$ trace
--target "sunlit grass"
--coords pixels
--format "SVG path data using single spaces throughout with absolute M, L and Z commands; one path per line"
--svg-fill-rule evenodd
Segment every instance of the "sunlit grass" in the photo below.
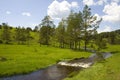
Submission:
M 87 69 L 83 69 L 85 70 L 79 72 L 79 74 L 71 78 L 67 78 L 64 80 L 120 80 L 120 63 L 119 65 L 120 61 L 120 45 L 108 45 L 108 48 L 101 51 L 109 52 L 113 52 L 113 56 L 107 59 L 105 62 L 101 63 L 97 63 L 95 64 L 91 67 Z
M 74 50 L 67 49 L 63 49 L 51 47 L 44 46 L 40 47 L 39 45 L 29 45 L 31 46 L 23 45 L 0 45 L 0 57 L 6 58 L 6 60 L 4 61 L 0 61 L 0 76 L 8 76 L 16 74 L 22 74 L 37 70 L 43 68 L 44 68 L 51 65 L 56 63 L 57 61 L 65 59 L 70 59 L 82 57 L 87 57 L 91 54 L 87 52 L 72 51 Z

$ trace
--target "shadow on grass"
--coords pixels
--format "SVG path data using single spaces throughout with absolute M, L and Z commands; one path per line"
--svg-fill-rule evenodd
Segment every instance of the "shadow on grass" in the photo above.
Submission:
M 120 51 L 112 51 L 111 54 L 113 54 L 120 53 Z

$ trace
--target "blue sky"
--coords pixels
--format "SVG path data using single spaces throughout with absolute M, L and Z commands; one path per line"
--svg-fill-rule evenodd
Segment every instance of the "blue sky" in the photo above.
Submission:
M 60 19 L 63 18 L 67 17 L 70 12 L 71 9 L 75 11 L 81 11 L 85 4 L 86 4 L 92 9 L 92 13 L 99 17 L 97 18 L 103 18 L 103 20 L 101 24 L 99 29 L 97 30 L 100 32 L 109 31 L 113 30 L 120 29 L 120 0 L 0 0 L 0 24 L 4 22 L 9 24 L 10 25 L 15 27 L 20 26 L 29 27 L 34 28 L 34 26 L 40 24 L 41 21 L 44 17 L 45 16 L 49 14 L 52 18 L 54 21 L 56 25 Z
M 10 25 L 17 26 L 21 25 L 19 26 L 23 26 L 30 27 L 28 26 L 33 27 L 35 26 L 33 25 L 39 24 L 42 18 L 44 18 L 45 15 L 47 15 L 47 11 L 48 5 L 50 5 L 51 2 L 52 4 L 52 0 L 46 0 L 48 1 L 44 0 L 0 0 L 0 23 L 5 22 L 6 22 Z M 24 14 L 24 15 L 21 14 L 25 13 Z M 8 15 L 7 13 L 8 11 Z

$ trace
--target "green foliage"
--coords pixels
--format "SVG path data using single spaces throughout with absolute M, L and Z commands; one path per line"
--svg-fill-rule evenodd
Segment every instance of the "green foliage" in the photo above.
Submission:
M 10 28 L 6 23 L 3 23 L 2 26 L 3 29 L 2 34 L 2 39 L 6 44 L 10 43 L 11 39 L 11 35 Z
M 19 44 L 25 44 L 26 40 L 28 43 L 29 45 L 29 41 L 31 38 L 30 33 L 30 29 L 28 28 L 25 29 L 23 26 L 23 28 L 19 27 L 17 29 L 16 27 L 15 34 L 15 39 L 18 43 Z
M 0 44 L 4 43 L 2 42 L 4 41 L 0 40 Z
M 83 37 L 85 48 L 86 51 L 87 45 L 89 42 L 91 35 L 94 35 L 96 32 L 97 27 L 98 28 L 100 23 L 102 20 L 103 19 L 97 20 L 96 21 L 97 17 L 96 16 L 92 16 L 91 9 L 92 8 L 89 8 L 86 4 L 83 10 L 82 15 L 83 23 L 82 21 L 83 25 L 82 23 L 83 26 L 82 31 L 83 31 L 82 35 L 83 33 Z
M 57 40 L 59 43 L 60 44 L 59 47 L 64 48 L 66 46 L 64 46 L 66 39 L 66 35 L 65 24 L 65 20 L 61 19 L 63 20 L 61 21 L 56 29 L 56 35 L 55 35 Z
M 40 43 L 44 45 L 49 45 L 50 35 L 50 30 L 51 28 L 47 26 L 42 26 L 40 30 Z
M 106 39 L 107 41 L 107 43 L 112 44 L 120 44 L 120 30 L 119 29 L 114 31 L 108 32 L 104 32 L 97 35 L 95 36 L 101 36 L 102 39 Z
M 95 40 L 95 44 L 97 45 L 97 49 L 95 50 L 100 51 L 101 49 L 105 49 L 107 45 L 107 41 L 104 37 L 103 39 L 102 36 L 98 34 L 96 39 Z
M 67 19 L 67 25 L 68 23 L 67 28 L 67 41 L 65 42 L 69 43 L 70 47 L 70 48 L 75 49 L 77 49 L 77 45 L 80 41 L 81 31 L 82 27 L 81 29 L 82 26 L 81 25 L 82 21 L 81 14 L 82 16 L 81 12 L 77 13 L 74 13 L 72 11 Z M 80 46 L 80 44 L 78 45 Z M 79 47 L 79 48 L 80 48 L 81 47 Z
M 50 41 L 50 37 L 54 35 L 54 25 L 52 21 L 51 20 L 50 16 L 45 16 L 45 18 L 43 19 L 41 24 L 39 25 L 41 26 L 40 30 L 40 34 L 39 43 L 45 45 L 49 45 Z

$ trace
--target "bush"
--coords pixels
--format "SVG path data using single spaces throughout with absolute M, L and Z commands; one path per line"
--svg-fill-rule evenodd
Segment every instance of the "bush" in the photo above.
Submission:
M 4 43 L 2 42 L 4 41 L 0 40 L 0 44 Z

